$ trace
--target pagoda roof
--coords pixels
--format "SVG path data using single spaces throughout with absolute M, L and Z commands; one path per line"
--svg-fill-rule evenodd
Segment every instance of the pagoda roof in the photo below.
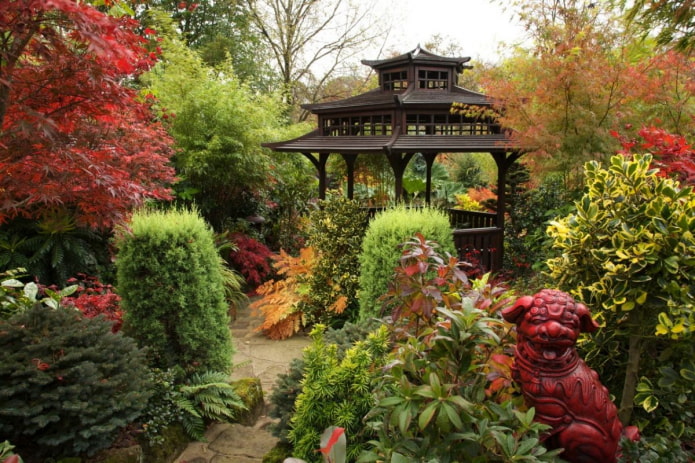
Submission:
M 357 154 L 397 152 L 404 153 L 436 153 L 505 152 L 513 150 L 511 141 L 506 134 L 472 135 L 404 135 L 397 133 L 392 135 L 370 136 L 322 136 L 317 129 L 293 140 L 270 143 L 264 143 L 263 146 L 279 152 L 318 153 L 350 153 Z
M 418 45 L 416 48 L 406 53 L 390 58 L 378 60 L 362 60 L 361 63 L 371 67 L 376 70 L 387 68 L 396 67 L 408 64 L 422 64 L 430 66 L 436 66 L 455 67 L 458 73 L 471 66 L 464 65 L 472 58 L 468 57 L 443 57 L 430 52 L 422 48 Z
M 341 110 L 350 110 L 379 109 L 422 105 L 435 106 L 441 105 L 443 109 L 448 110 L 452 103 L 457 103 L 488 106 L 492 104 L 492 99 L 483 94 L 471 91 L 462 87 L 456 86 L 446 91 L 440 90 L 421 90 L 412 86 L 402 93 L 386 92 L 380 89 L 374 89 L 358 95 L 344 99 L 328 102 L 301 105 L 303 108 L 315 113 L 323 113 Z

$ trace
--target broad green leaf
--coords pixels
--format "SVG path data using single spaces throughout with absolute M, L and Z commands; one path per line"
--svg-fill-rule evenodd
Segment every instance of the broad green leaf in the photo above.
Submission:
M 644 410 L 650 413 L 657 409 L 659 405 L 659 403 L 658 399 L 654 396 L 649 396 L 642 402 L 642 406 Z
M 9 279 L 1 282 L 0 285 L 4 287 L 19 288 L 20 288 L 25 285 L 21 281 L 14 279 Z M 33 284 L 35 287 L 35 283 L 30 283 L 28 284 Z
M 418 419 L 418 425 L 420 430 L 424 430 L 428 426 L 437 410 L 439 403 L 438 401 L 429 404 L 423 411 L 420 415 Z

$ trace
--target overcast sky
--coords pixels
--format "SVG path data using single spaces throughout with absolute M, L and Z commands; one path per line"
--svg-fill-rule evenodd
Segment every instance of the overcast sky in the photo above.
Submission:
M 393 22 L 386 49 L 401 52 L 411 51 L 419 44 L 424 45 L 434 34 L 439 34 L 448 42 L 453 42 L 461 46 L 462 56 L 471 56 L 473 60 L 496 61 L 504 54 L 504 49 L 500 49 L 501 42 L 518 43 L 524 36 L 522 27 L 511 17 L 511 12 L 505 12 L 501 6 L 492 4 L 487 0 L 377 0 L 377 9 L 384 9 L 379 14 L 384 14 Z M 370 60 L 377 57 L 364 57 Z

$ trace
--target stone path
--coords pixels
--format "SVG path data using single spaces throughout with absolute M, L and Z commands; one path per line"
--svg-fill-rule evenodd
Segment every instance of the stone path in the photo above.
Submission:
M 232 375 L 232 380 L 256 376 L 260 379 L 265 399 L 267 412 L 269 405 L 268 400 L 278 374 L 287 372 L 291 360 L 302 355 L 302 351 L 310 342 L 308 337 L 300 335 L 281 341 L 271 341 L 253 330 L 261 323 L 258 318 L 252 317 L 248 306 L 238 311 L 236 320 L 232 324 L 231 328 L 236 350 L 234 357 L 235 369 Z M 264 413 L 253 426 L 245 426 L 238 424 L 219 423 L 212 426 L 206 433 L 206 443 L 196 442 L 189 444 L 185 451 L 173 462 L 178 463 L 261 463 L 264 455 L 276 445 L 277 439 L 267 429 L 272 420 Z

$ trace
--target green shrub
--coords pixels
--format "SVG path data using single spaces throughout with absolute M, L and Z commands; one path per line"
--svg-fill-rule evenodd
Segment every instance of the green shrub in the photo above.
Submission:
M 370 443 L 371 449 L 359 460 L 366 462 L 388 461 L 410 461 L 442 463 L 472 461 L 554 461 L 559 451 L 547 452 L 540 443 L 540 433 L 548 427 L 533 422 L 534 410 L 525 410 L 521 397 L 512 395 L 510 379 L 511 358 L 507 354 L 514 341 L 510 329 L 497 312 L 511 301 L 503 288 L 491 286 L 485 278 L 469 282 L 458 268 L 456 259 L 444 260 L 420 234 L 416 241 L 408 243 L 387 297 L 401 300 L 393 314 L 394 325 L 406 330 L 396 329 L 397 342 L 393 361 L 384 368 L 374 392 L 379 402 L 365 419 L 378 437 Z
M 289 365 L 287 373 L 279 374 L 269 399 L 272 406 L 269 415 L 279 420 L 271 426 L 271 432 L 283 441 L 287 440 L 290 419 L 295 412 L 295 404 L 296 398 L 303 388 L 301 382 L 305 372 L 305 363 L 303 358 L 295 358 Z M 338 360 L 342 360 L 347 350 L 358 341 L 365 340 L 369 334 L 378 328 L 379 324 L 373 320 L 360 323 L 347 322 L 339 329 L 328 328 L 323 335 L 324 342 L 328 345 L 335 345 Z
M 446 214 L 442 211 L 430 208 L 414 209 L 409 209 L 403 206 L 399 206 L 384 211 L 376 215 L 369 224 L 362 246 L 360 257 L 359 301 L 360 305 L 359 318 L 363 320 L 368 318 L 381 316 L 383 310 L 379 298 L 386 293 L 395 268 L 398 264 L 402 249 L 398 247 L 418 232 L 430 240 L 438 243 L 442 250 L 451 254 L 455 254 L 452 231 Z
M 321 202 L 321 207 L 310 215 L 309 244 L 318 254 L 318 260 L 314 265 L 309 279 L 310 301 L 304 309 L 310 323 L 322 323 L 331 324 L 336 317 L 334 313 L 325 310 L 340 297 L 346 298 L 346 307 L 341 318 L 354 321 L 357 317 L 359 306 L 357 298 L 357 292 L 359 284 L 359 256 L 362 242 L 367 226 L 367 213 L 357 202 L 341 197 Z
M 663 341 L 671 340 L 670 344 L 691 343 L 695 324 L 695 295 L 692 290 L 695 276 L 695 197 L 691 187 L 682 188 L 674 181 L 660 176 L 651 166 L 652 156 L 635 154 L 632 160 L 622 156 L 613 156 L 607 168 L 594 161 L 585 164 L 586 192 L 576 204 L 576 213 L 552 222 L 548 229 L 553 245 L 562 255 L 547 261 L 551 274 L 560 286 L 588 305 L 603 328 L 595 337 L 599 342 L 609 336 L 618 341 L 619 351 L 627 353 L 627 361 L 598 371 L 599 375 L 622 375 L 622 393 L 616 391 L 620 398 L 619 416 L 624 425 L 630 422 L 639 376 L 655 379 L 658 360 L 649 365 L 644 363 Z
M 212 232 L 195 211 L 137 211 L 133 216 L 129 232 L 122 232 L 118 240 L 117 273 L 117 289 L 122 298 L 121 305 L 124 315 L 124 331 L 135 338 L 140 344 L 151 349 L 153 365 L 164 369 L 178 365 L 188 372 L 220 371 L 229 373 L 231 365 L 232 347 L 221 260 L 215 246 Z
M 46 213 L 40 221 L 16 218 L 0 226 L 0 271 L 12 268 L 23 267 L 42 284 L 64 286 L 69 278 L 81 273 L 104 276 L 111 271 L 110 256 L 108 250 L 108 235 L 77 224 L 73 215 L 66 211 L 60 209 Z
M 291 428 L 288 437 L 294 448 L 293 455 L 309 462 L 321 462 L 321 455 L 316 451 L 320 446 L 321 435 L 328 426 L 338 426 L 344 428 L 350 440 L 347 452 L 349 461 L 355 461 L 364 448 L 369 437 L 365 432 L 362 419 L 374 404 L 372 392 L 373 384 L 387 360 L 389 350 L 388 331 L 384 325 L 372 334 L 364 341 L 360 341 L 347 350 L 343 359 L 339 361 L 336 344 L 327 345 L 323 338 L 323 326 L 318 324 L 312 332 L 313 342 L 304 352 L 305 372 L 301 391 L 296 401 L 296 412 L 291 420 Z
M 555 176 L 547 176 L 538 187 L 520 192 L 520 197 L 510 205 L 511 209 L 505 222 L 504 247 L 504 268 L 511 273 L 514 278 L 527 277 L 533 273 L 545 270 L 545 261 L 556 254 L 553 250 L 546 231 L 549 221 L 559 216 L 567 215 L 573 208 L 573 202 L 581 192 L 569 190 L 562 178 Z
M 150 385 L 144 354 L 137 348 L 134 340 L 111 332 L 111 323 L 100 318 L 87 319 L 78 310 L 60 307 L 53 309 L 37 303 L 33 308 L 0 322 L 0 350 L 3 354 L 0 364 L 0 434 L 12 440 L 24 455 L 66 456 L 91 455 L 111 445 L 121 429 L 138 418 L 147 403 Z

